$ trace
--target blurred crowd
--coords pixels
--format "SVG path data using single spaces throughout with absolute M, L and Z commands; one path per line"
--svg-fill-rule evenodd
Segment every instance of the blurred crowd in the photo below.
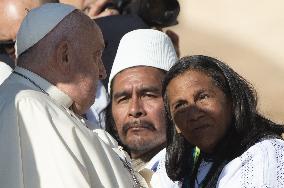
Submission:
M 176 188 L 207 187 L 284 187 L 284 142 L 281 135 L 284 131 L 284 127 L 261 115 L 257 109 L 257 95 L 250 83 L 219 59 L 203 55 L 180 57 L 179 44 L 180 36 L 166 27 L 178 24 L 178 15 L 181 8 L 177 0 L 0 0 L 0 154 L 0 183 L 2 188 L 39 187 L 129 187 Z

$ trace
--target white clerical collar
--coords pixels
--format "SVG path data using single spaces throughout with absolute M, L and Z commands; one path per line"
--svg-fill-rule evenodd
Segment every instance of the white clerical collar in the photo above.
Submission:
M 0 61 L 0 85 L 2 84 L 7 77 L 11 74 L 12 70 L 12 68 L 8 65 L 5 63 Z
M 35 87 L 45 93 L 46 93 L 54 100 L 60 105 L 65 106 L 63 107 L 69 108 L 72 104 L 73 102 L 71 98 L 66 94 L 55 86 L 50 83 L 46 80 L 38 75 L 26 69 L 16 66 L 14 70 L 14 73 L 19 75 L 31 82 L 34 86 Z

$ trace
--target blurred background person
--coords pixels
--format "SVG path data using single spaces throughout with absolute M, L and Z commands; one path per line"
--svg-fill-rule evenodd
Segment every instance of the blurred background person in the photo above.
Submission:
M 81 10 L 87 15 L 91 18 L 93 19 L 97 18 L 102 17 L 113 15 L 118 15 L 119 13 L 116 9 L 112 9 L 106 8 L 106 6 L 107 4 L 112 2 L 112 0 L 59 0 L 61 4 L 62 3 L 69 4 L 74 6 L 78 9 Z

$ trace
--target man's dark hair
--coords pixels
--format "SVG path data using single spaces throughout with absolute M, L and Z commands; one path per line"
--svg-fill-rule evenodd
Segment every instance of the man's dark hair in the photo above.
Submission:
M 127 150 L 127 153 L 131 153 L 130 152 L 127 147 L 127 146 L 124 145 L 119 138 L 116 128 L 116 127 L 112 114 L 112 100 L 108 105 L 106 109 L 105 122 L 105 126 L 106 124 L 105 130 L 117 141 L 119 145 L 123 147 L 126 152 Z
M 192 153 L 194 152 L 194 148 L 182 135 L 177 133 L 172 120 L 170 113 L 166 92 L 167 87 L 170 81 L 174 78 L 189 70 L 193 70 L 202 72 L 209 76 L 213 80 L 214 84 L 222 90 L 227 98 L 232 102 L 232 124 L 224 137 L 217 145 L 211 157 L 215 160 L 212 167 L 209 172 L 210 176 L 206 177 L 204 183 L 206 187 L 215 187 L 219 176 L 224 166 L 231 160 L 241 155 L 246 150 L 257 142 L 265 138 L 279 138 L 284 131 L 284 127 L 269 120 L 258 113 L 257 108 L 257 98 L 256 93 L 251 84 L 224 63 L 211 57 L 198 55 L 181 58 L 179 62 L 172 67 L 164 79 L 162 92 L 164 97 L 166 112 L 170 119 L 172 125 L 167 128 L 167 144 L 166 167 L 168 176 L 174 181 L 181 180 L 186 177 L 194 176 L 193 161 Z M 190 184 L 194 184 L 194 179 L 190 179 Z

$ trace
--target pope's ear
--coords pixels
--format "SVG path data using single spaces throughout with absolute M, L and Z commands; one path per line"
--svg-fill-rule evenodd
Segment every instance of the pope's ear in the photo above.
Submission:
M 70 63 L 69 60 L 70 62 L 70 56 L 69 52 L 70 54 L 69 46 L 67 41 L 61 41 L 57 47 L 56 50 L 56 56 L 58 64 L 58 66 L 62 66 L 64 67 Z

